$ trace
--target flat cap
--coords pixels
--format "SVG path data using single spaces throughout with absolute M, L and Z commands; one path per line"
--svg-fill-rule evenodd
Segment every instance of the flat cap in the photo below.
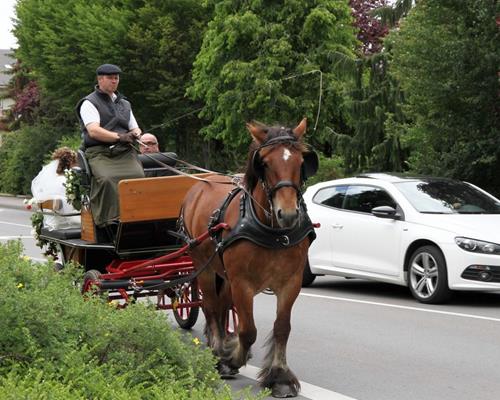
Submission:
M 114 75 L 119 74 L 123 71 L 117 66 L 113 64 L 101 64 L 96 70 L 96 74 L 99 75 Z

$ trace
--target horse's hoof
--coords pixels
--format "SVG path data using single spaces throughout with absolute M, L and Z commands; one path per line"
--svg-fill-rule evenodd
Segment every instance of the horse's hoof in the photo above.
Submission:
M 296 388 L 292 385 L 280 384 L 274 384 L 272 387 L 272 396 L 276 398 L 286 398 L 297 397 L 298 393 Z
M 238 374 L 239 370 L 238 368 L 235 368 L 223 363 L 219 363 L 217 367 L 219 374 L 220 375 L 222 379 L 234 379 L 236 374 Z

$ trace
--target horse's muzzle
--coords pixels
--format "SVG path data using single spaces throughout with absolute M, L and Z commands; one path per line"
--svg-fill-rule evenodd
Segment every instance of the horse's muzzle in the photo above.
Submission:
M 286 211 L 280 208 L 278 208 L 276 214 L 276 216 L 278 223 L 281 228 L 290 228 L 294 226 L 297 222 L 299 217 L 299 210 L 297 209 L 290 211 Z

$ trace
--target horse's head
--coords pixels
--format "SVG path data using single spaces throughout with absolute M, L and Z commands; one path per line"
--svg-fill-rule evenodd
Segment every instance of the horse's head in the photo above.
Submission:
M 291 227 L 297 222 L 299 215 L 299 202 L 302 184 L 307 175 L 313 175 L 317 166 L 317 159 L 314 153 L 307 153 L 302 138 L 306 130 L 306 119 L 303 119 L 296 128 L 274 127 L 268 127 L 248 122 L 247 127 L 254 140 L 250 148 L 248 163 L 245 179 L 249 190 L 253 191 L 259 181 L 262 182 L 263 188 L 273 209 L 275 217 L 280 227 L 284 228 Z

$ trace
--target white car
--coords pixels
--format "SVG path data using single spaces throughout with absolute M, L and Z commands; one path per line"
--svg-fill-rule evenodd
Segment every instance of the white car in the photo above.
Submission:
M 441 178 L 403 177 L 390 174 L 367 174 L 356 177 L 336 180 L 315 184 L 306 190 L 304 197 L 311 220 L 322 225 L 316 229 L 317 237 L 309 249 L 309 262 L 304 271 L 303 287 L 310 285 L 317 275 L 333 275 L 374 280 L 408 286 L 413 296 L 422 303 L 437 303 L 446 301 L 454 290 L 487 291 L 500 291 L 500 200 L 470 183 Z

